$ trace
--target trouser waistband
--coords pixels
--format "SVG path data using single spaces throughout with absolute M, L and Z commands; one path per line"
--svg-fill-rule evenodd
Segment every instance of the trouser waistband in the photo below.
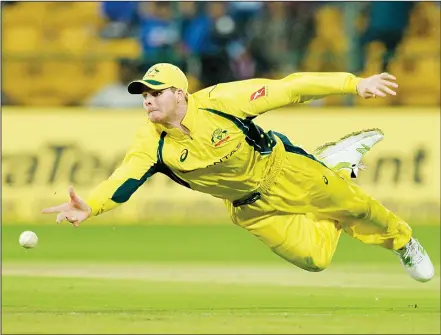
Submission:
M 267 192 L 272 185 L 273 185 L 282 169 L 284 161 L 284 152 L 283 144 L 279 138 L 275 137 L 278 143 L 274 148 L 272 155 L 268 163 L 270 167 L 265 173 L 266 175 L 257 190 L 246 196 L 240 199 L 236 200 L 232 202 L 234 207 L 251 204 L 255 202 L 261 198 L 261 193 Z

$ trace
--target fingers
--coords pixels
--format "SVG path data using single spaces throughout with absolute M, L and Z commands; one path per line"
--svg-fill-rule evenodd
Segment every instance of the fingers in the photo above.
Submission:
M 365 99 L 380 97 L 385 97 L 388 95 L 397 96 L 397 92 L 393 89 L 398 88 L 398 84 L 394 82 L 396 79 L 396 77 L 386 72 L 379 74 L 369 77 L 368 81 L 364 91 L 362 95 Z
M 71 215 L 68 213 L 60 213 L 57 215 L 56 222 L 59 223 L 60 223 L 66 220 L 72 223 L 78 221 L 76 217 Z
M 58 223 L 58 224 L 66 220 L 71 223 L 77 228 L 80 222 L 80 221 L 74 214 L 70 213 L 62 212 L 64 213 L 59 213 L 56 218 L 56 223 Z
M 68 187 L 68 191 L 71 201 L 75 208 L 80 209 L 84 211 L 89 211 L 90 213 L 90 209 L 86 202 L 81 198 L 74 192 L 73 186 Z
M 377 88 L 377 91 L 381 90 L 381 91 L 386 93 L 390 95 L 396 95 L 396 92 L 390 88 L 398 88 L 398 84 L 392 81 L 396 81 L 396 77 L 388 73 L 385 72 L 380 75 L 381 79 Z M 381 96 L 385 96 L 385 94 L 382 95 L 378 94 L 376 95 Z
M 392 82 L 385 80 L 381 80 L 380 83 L 381 84 L 385 86 L 393 87 L 394 88 L 398 88 L 398 84 L 394 82 Z
M 374 93 L 368 90 L 367 90 L 364 92 L 363 93 L 362 97 L 366 99 L 369 99 L 374 97 L 375 96 Z
M 68 221 L 75 227 L 78 227 L 80 222 L 76 217 L 71 217 L 69 219 L 68 217 Z
M 396 77 L 386 72 L 382 73 L 381 72 L 380 77 L 381 79 L 385 79 L 394 80 L 395 82 L 396 78 Z
M 58 223 L 58 224 L 62 222 L 67 219 L 67 217 L 65 213 L 58 213 L 56 219 L 56 223 Z
M 69 185 L 68 191 L 70 199 L 74 202 L 78 202 L 78 200 L 79 200 L 74 191 L 74 189 L 72 185 L 70 187 Z
M 385 93 L 378 88 L 373 91 L 373 96 L 374 98 L 378 96 L 379 97 L 386 97 L 386 93 Z
M 42 209 L 41 213 L 46 214 L 53 213 L 63 211 L 65 208 L 66 204 L 62 204 L 62 205 L 55 206 Z
M 69 210 L 72 206 L 68 203 L 64 203 L 64 204 L 59 205 L 42 209 L 41 213 L 46 214 L 60 212 Z M 77 196 L 74 191 L 73 186 L 70 186 L 68 190 L 69 195 L 72 202 L 76 204 L 80 204 L 82 202 L 81 201 Z
M 395 97 L 396 93 L 396 92 L 389 88 L 385 86 L 380 86 L 380 89 L 384 92 L 390 95 L 394 95 Z
M 388 94 L 391 95 L 395 96 L 396 94 L 397 93 L 386 85 L 388 84 L 384 84 L 384 81 L 383 81 L 379 84 L 375 85 L 375 87 L 372 91 L 372 92 L 375 96 L 384 97 Z M 396 87 L 399 86 L 395 84 L 395 83 L 385 82 L 390 84 L 390 86 Z
M 381 83 L 372 83 L 370 89 L 367 89 L 365 93 L 365 97 L 367 98 L 374 97 L 385 97 L 388 95 L 396 96 L 397 94 L 394 90 L 387 86 L 389 86 L 394 87 L 392 88 L 398 87 L 398 85 L 394 83 L 383 81 L 379 82 Z

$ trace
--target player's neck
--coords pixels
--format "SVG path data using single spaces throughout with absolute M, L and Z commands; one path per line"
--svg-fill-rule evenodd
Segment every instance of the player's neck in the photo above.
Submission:
M 176 110 L 175 117 L 169 123 L 168 121 L 168 126 L 171 128 L 177 128 L 181 130 L 184 134 L 189 135 L 190 132 L 188 128 L 187 128 L 182 124 L 182 120 L 183 120 L 187 112 L 187 104 L 184 104 L 179 106 Z

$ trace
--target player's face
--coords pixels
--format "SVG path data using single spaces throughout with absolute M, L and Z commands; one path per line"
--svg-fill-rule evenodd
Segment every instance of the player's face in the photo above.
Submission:
M 178 98 L 176 92 L 174 92 L 169 88 L 162 90 L 150 90 L 143 93 L 144 101 L 143 105 L 145 109 L 150 120 L 155 123 L 167 124 L 171 122 L 176 112 L 178 102 Z

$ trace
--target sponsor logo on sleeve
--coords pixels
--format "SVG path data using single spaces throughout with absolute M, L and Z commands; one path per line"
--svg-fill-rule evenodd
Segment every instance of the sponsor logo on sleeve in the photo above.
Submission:
M 250 97 L 250 101 L 253 101 L 262 97 L 266 96 L 268 92 L 267 93 L 267 88 L 268 87 L 264 86 L 263 87 L 256 91 L 257 92 L 252 93 Z

